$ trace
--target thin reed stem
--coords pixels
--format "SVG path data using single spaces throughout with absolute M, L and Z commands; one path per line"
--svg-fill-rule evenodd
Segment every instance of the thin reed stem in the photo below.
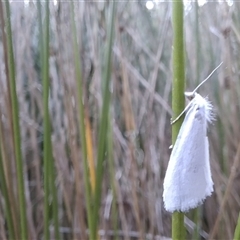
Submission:
M 9 0 L 5 0 L 6 8 L 6 24 L 7 40 L 8 68 L 10 84 L 10 89 L 12 108 L 13 125 L 14 141 L 14 146 L 16 162 L 17 172 L 17 184 L 19 200 L 20 214 L 21 239 L 28 239 L 27 222 L 26 206 L 25 197 L 24 177 L 23 162 L 21 148 L 21 138 L 19 124 L 19 112 L 17 94 L 16 88 L 15 71 L 15 65 L 13 49 L 12 35 L 11 24 L 11 17 Z
M 80 124 L 80 129 L 81 143 L 82 155 L 84 171 L 84 176 L 85 190 L 86 196 L 87 216 L 88 224 L 90 240 L 94 239 L 93 221 L 92 208 L 92 204 L 91 189 L 89 177 L 89 171 L 87 159 L 87 144 L 86 140 L 85 121 L 84 112 L 83 91 L 83 84 L 82 80 L 81 63 L 79 53 L 79 48 L 77 40 L 77 33 L 75 21 L 74 4 L 73 0 L 72 2 L 71 0 L 71 16 L 72 30 L 73 38 L 74 56 L 76 85 L 77 85 L 78 107 L 79 118 Z
M 3 156 L 2 154 L 4 150 L 2 144 L 2 139 L 3 141 L 2 134 L 2 128 L 0 123 L 0 172 L 1 190 L 2 194 L 4 198 L 6 207 L 4 208 L 5 210 L 6 217 L 8 229 L 9 237 L 9 239 L 16 239 L 17 237 L 14 232 L 14 228 L 12 216 L 12 211 L 11 204 L 9 198 L 9 192 L 7 186 L 6 179 L 6 175 L 4 172 Z
M 52 155 L 51 150 L 51 131 L 49 115 L 48 101 L 49 97 L 49 0 L 46 0 L 45 5 L 45 21 L 43 34 L 44 34 L 43 50 L 42 48 L 43 54 L 42 70 L 43 90 L 43 97 L 44 117 L 43 121 L 44 129 L 44 144 L 43 142 L 44 151 L 43 155 L 44 161 L 44 239 L 50 239 L 49 230 L 49 223 L 50 219 L 49 208 L 49 193 L 50 185 L 51 177 L 50 179 Z
M 7 192 L 8 196 L 6 196 L 6 201 L 10 201 L 9 203 L 11 207 L 11 211 L 14 230 L 15 237 L 16 236 L 20 235 L 20 231 L 18 223 L 19 213 L 17 212 L 15 200 L 12 186 L 12 182 L 11 177 L 8 173 L 9 169 L 9 161 L 7 161 L 6 156 L 6 148 L 4 143 L 3 132 L 2 121 L 1 124 L 0 128 L 1 139 L 0 137 L 1 147 L 2 161 L 4 168 L 5 175 L 7 187 Z M 7 89 L 8 93 L 7 102 L 8 108 L 7 106 L 8 112 L 10 129 L 10 133 L 12 146 L 14 146 L 13 125 L 13 120 L 11 108 L 12 103 L 11 102 L 10 84 L 10 80 L 8 68 L 8 58 L 7 45 L 7 41 L 5 31 L 5 18 L 4 14 L 3 5 L 2 1 L 0 1 L 0 17 L 1 21 L 2 39 L 4 59 L 5 64 L 5 68 L 7 83 Z M 0 110 L 0 116 L 2 116 L 2 112 Z M 8 223 L 8 225 L 10 224 L 12 223 Z M 11 229 L 8 230 L 11 231 Z
M 172 10 L 173 22 L 173 77 L 172 96 L 172 100 L 173 120 L 183 111 L 185 103 L 184 91 L 185 85 L 185 68 L 184 47 L 184 43 L 183 20 L 183 13 L 184 9 L 182 0 L 178 0 L 173 2 L 173 12 Z M 172 239 L 174 240 L 185 239 L 184 216 L 184 214 L 180 212 L 174 212 L 172 216 Z M 183 120 L 181 117 L 176 123 L 172 125 L 172 143 L 174 144 L 176 140 L 179 131 Z
M 232 239 L 236 240 L 240 239 L 240 212 L 239 214 L 238 221 L 236 226 L 234 234 L 234 238 Z
M 116 6 L 116 1 L 112 1 L 111 6 L 108 31 L 107 45 L 106 54 L 106 59 L 104 71 L 103 83 L 104 87 L 103 92 L 103 102 L 101 115 L 100 122 L 100 128 L 98 142 L 97 170 L 96 171 L 97 174 L 96 179 L 96 189 L 94 201 L 94 210 L 93 214 L 94 224 L 93 231 L 94 229 L 94 240 L 97 236 L 97 229 L 99 218 L 99 211 L 101 204 L 101 190 L 104 170 L 104 166 L 105 154 L 107 150 L 107 138 L 109 111 L 111 94 L 110 90 L 111 68 L 111 60 L 113 40 L 114 30 L 114 25 Z

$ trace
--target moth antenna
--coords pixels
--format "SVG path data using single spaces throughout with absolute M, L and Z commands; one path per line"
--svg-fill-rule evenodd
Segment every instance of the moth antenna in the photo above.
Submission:
M 173 120 L 171 120 L 171 123 L 172 125 L 180 119 L 183 115 L 190 107 L 191 106 L 191 102 L 188 103 L 188 104 L 182 112 Z
M 224 62 L 221 62 L 209 75 L 205 80 L 204 80 L 193 90 L 192 94 L 194 94 L 202 84 L 204 84 L 214 73 L 222 64 Z

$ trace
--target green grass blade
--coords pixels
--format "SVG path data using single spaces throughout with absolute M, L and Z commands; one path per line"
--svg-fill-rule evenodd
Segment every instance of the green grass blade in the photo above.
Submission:
M 4 60 L 6 68 L 5 67 L 7 83 L 8 101 L 9 125 L 10 125 L 11 139 L 12 144 L 14 147 L 14 141 L 13 124 L 13 120 L 11 108 L 12 103 L 11 102 L 10 84 L 10 80 L 8 68 L 8 60 L 6 32 L 5 31 L 5 20 L 3 6 L 2 1 L 0 1 L 0 15 L 1 23 L 2 37 L 2 41 L 4 52 L 3 50 L 4 56 Z M 11 183 L 9 181 L 8 194 L 8 198 L 10 202 L 11 207 L 11 211 L 14 229 L 15 236 L 19 236 L 20 234 L 20 227 L 18 226 L 19 220 L 19 214 L 17 211 L 17 207 L 15 203 L 14 195 L 13 190 L 11 187 L 12 185 L 12 180 Z M 4 145 L 4 141 L 2 137 L 1 139 L 2 159 L 3 163 L 6 167 L 5 166 L 6 171 L 9 169 L 9 166 L 6 166 L 7 161 L 6 156 L 6 146 Z M 8 175 L 7 171 L 5 174 L 6 181 L 12 178 Z M 1 125 L 1 136 L 3 137 L 2 127 Z M 14 153 L 14 159 L 15 157 L 15 151 Z
M 7 38 L 8 66 L 10 82 L 10 90 L 12 106 L 13 126 L 15 155 L 16 159 L 18 192 L 19 197 L 20 215 L 21 237 L 21 239 L 27 239 L 28 234 L 27 229 L 27 223 L 26 204 L 25 200 L 24 179 L 23 162 L 21 148 L 21 138 L 19 124 L 19 114 L 17 94 L 16 89 L 15 72 L 15 68 L 13 48 L 12 39 L 11 20 L 10 5 L 8 0 L 5 1 L 6 7 L 6 26 Z
M 43 142 L 44 150 L 43 156 L 44 160 L 44 239 L 50 239 L 49 234 L 49 217 L 50 219 L 49 210 L 49 192 L 51 177 L 50 179 L 52 155 L 51 150 L 51 129 L 50 124 L 48 104 L 49 94 L 49 0 L 46 0 L 45 5 L 45 20 L 44 31 L 43 54 L 42 70 L 43 88 L 43 94 L 44 116 L 43 122 L 44 128 L 44 144 Z
M 7 224 L 8 227 L 9 239 L 16 239 L 16 236 L 14 232 L 14 228 L 12 216 L 12 211 L 11 204 L 9 198 L 9 194 L 8 190 L 4 171 L 3 156 L 3 151 L 4 151 L 2 142 L 3 138 L 2 131 L 2 127 L 0 123 L 0 179 L 2 195 L 3 195 L 5 202 L 5 208 Z M 0 114 L 1 116 L 1 112 Z
M 106 54 L 106 60 L 104 72 L 104 79 L 103 77 L 104 84 L 104 88 L 103 103 L 100 121 L 100 127 L 98 143 L 98 149 L 96 177 L 96 188 L 94 202 L 94 211 L 93 215 L 94 223 L 94 234 L 95 232 L 94 238 L 96 239 L 98 221 L 99 217 L 99 211 L 101 203 L 101 193 L 102 181 L 104 169 L 104 165 L 105 155 L 107 143 L 107 136 L 108 126 L 109 110 L 111 93 L 110 90 L 111 67 L 111 57 L 113 41 L 114 29 L 114 23 L 116 7 L 116 3 L 114 0 L 111 4 L 111 10 L 110 21 L 108 31 L 107 47 Z
M 75 70 L 78 100 L 78 106 L 79 110 L 78 111 L 79 115 L 80 127 L 80 132 L 82 149 L 82 153 L 84 172 L 85 194 L 86 192 L 86 202 L 87 210 L 88 224 L 90 239 L 93 240 L 93 220 L 92 211 L 91 200 L 92 202 L 91 194 L 91 190 L 89 178 L 89 174 L 87 158 L 87 146 L 86 142 L 85 121 L 84 113 L 83 92 L 83 85 L 82 81 L 81 64 L 79 54 L 79 48 L 77 40 L 77 33 L 75 21 L 74 7 L 74 3 L 75 2 L 71 1 L 71 13 L 72 31 L 73 35 L 74 53 Z
M 239 215 L 237 225 L 235 229 L 234 238 L 232 239 L 236 240 L 240 239 L 240 212 Z

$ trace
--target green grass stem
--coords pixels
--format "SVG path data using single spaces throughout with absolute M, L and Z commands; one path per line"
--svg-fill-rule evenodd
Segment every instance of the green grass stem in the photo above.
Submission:
M 43 52 L 43 56 L 42 69 L 43 91 L 43 97 L 44 117 L 43 121 L 44 131 L 44 141 L 43 145 L 44 149 L 43 155 L 44 161 L 44 240 L 50 239 L 49 230 L 49 223 L 50 219 L 49 208 L 49 193 L 50 185 L 51 177 L 50 179 L 52 155 L 51 150 L 51 131 L 49 115 L 48 101 L 49 97 L 49 0 L 46 0 L 45 5 L 45 21 L 43 35 L 44 33 Z
M 26 204 L 25 199 L 24 177 L 23 162 L 21 148 L 21 138 L 19 124 L 19 112 L 17 95 L 16 88 L 15 71 L 15 67 L 12 38 L 11 21 L 10 5 L 9 0 L 5 0 L 6 8 L 6 23 L 7 43 L 8 63 L 8 67 L 10 83 L 10 90 L 12 106 L 13 125 L 14 139 L 14 145 L 16 162 L 17 172 L 17 186 L 19 199 L 20 215 L 21 239 L 28 239 L 27 224 Z
M 104 170 L 104 165 L 105 155 L 107 148 L 108 126 L 110 102 L 111 94 L 110 90 L 111 68 L 111 60 L 113 40 L 114 30 L 114 25 L 116 6 L 116 0 L 111 3 L 111 9 L 109 21 L 109 25 L 107 33 L 108 35 L 107 40 L 106 59 L 104 71 L 103 82 L 104 87 L 103 92 L 103 102 L 101 115 L 100 122 L 100 128 L 98 142 L 97 168 L 96 173 L 96 189 L 94 201 L 94 211 L 93 215 L 94 223 L 94 240 L 97 236 L 97 230 L 99 218 L 99 211 L 101 204 L 101 192 L 102 182 Z
M 9 239 L 16 239 L 17 237 L 14 232 L 14 228 L 12 215 L 12 211 L 11 204 L 9 198 L 9 193 L 6 180 L 6 175 L 4 172 L 3 155 L 3 151 L 4 151 L 2 142 L 3 138 L 2 133 L 2 128 L 0 123 L 0 175 L 1 191 L 5 201 L 5 211 L 8 229 L 9 237 Z
M 240 238 L 240 214 L 239 212 L 238 220 L 235 230 L 234 234 L 234 238 L 232 239 L 236 240 L 239 240 Z
M 89 177 L 89 173 L 87 157 L 87 145 L 86 141 L 85 122 L 84 112 L 83 91 L 83 85 L 82 78 L 81 63 L 79 53 L 79 48 L 77 40 L 77 33 L 75 21 L 74 7 L 74 3 L 75 2 L 71 1 L 71 14 L 72 30 L 73 36 L 74 58 L 75 66 L 76 82 L 77 86 L 78 104 L 78 109 L 80 125 L 81 146 L 82 150 L 82 155 L 84 171 L 84 175 L 85 191 L 87 211 L 89 234 L 90 240 L 94 239 L 93 221 L 92 208 L 91 204 L 92 202 L 91 193 L 91 189 Z
M 1 135 L 1 149 L 3 165 L 5 165 L 5 169 L 4 172 L 6 169 L 5 178 L 7 183 L 9 180 L 9 185 L 7 186 L 8 200 L 10 201 L 12 218 L 13 222 L 15 236 L 19 236 L 20 234 L 20 227 L 18 226 L 19 218 L 19 211 L 17 211 L 17 208 L 14 196 L 13 189 L 11 188 L 12 184 L 11 177 L 8 173 L 9 167 L 9 161 L 7 161 L 6 156 L 6 147 L 4 143 L 3 132 L 3 128 L 1 125 L 1 131 L 0 129 Z M 5 31 L 5 19 L 4 15 L 3 4 L 1 0 L 0 3 L 0 17 L 1 21 L 2 39 L 5 66 L 7 67 L 5 69 L 6 73 L 8 98 L 7 99 L 8 103 L 9 125 L 10 125 L 11 139 L 12 146 L 14 146 L 13 125 L 13 120 L 11 108 L 12 103 L 11 102 L 10 84 L 10 80 L 8 68 L 8 60 L 6 32 Z M 15 152 L 13 152 L 14 156 L 15 159 Z M 2 115 L 1 111 L 0 115 Z
M 178 0 L 173 2 L 172 18 L 173 24 L 173 75 L 172 96 L 172 100 L 173 120 L 183 111 L 185 104 L 184 90 L 185 88 L 185 68 L 184 45 L 184 39 L 183 22 L 183 18 L 184 8 L 182 0 Z M 184 214 L 180 212 L 174 212 L 172 216 L 172 239 L 175 240 L 185 239 L 184 216 Z M 183 117 L 178 121 L 172 125 L 172 143 L 174 144 L 176 140 L 179 131 L 183 120 Z

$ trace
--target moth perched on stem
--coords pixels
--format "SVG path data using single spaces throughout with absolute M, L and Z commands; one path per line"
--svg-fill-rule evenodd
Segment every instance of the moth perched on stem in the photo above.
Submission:
M 190 92 L 185 92 L 185 96 L 189 98 L 190 102 L 184 110 L 172 123 L 173 125 L 185 112 L 186 114 L 184 120 L 179 132 L 171 154 L 163 185 L 164 189 L 163 194 L 163 198 L 165 209 L 170 212 L 178 211 L 185 212 L 202 204 L 206 197 L 211 195 L 213 191 L 213 184 L 210 167 L 209 156 L 209 144 L 207 134 L 207 125 L 213 121 L 212 104 L 206 99 L 196 92 L 201 85 L 206 82 L 221 65 L 223 63 L 216 67 L 208 77 L 196 87 L 194 91 Z

